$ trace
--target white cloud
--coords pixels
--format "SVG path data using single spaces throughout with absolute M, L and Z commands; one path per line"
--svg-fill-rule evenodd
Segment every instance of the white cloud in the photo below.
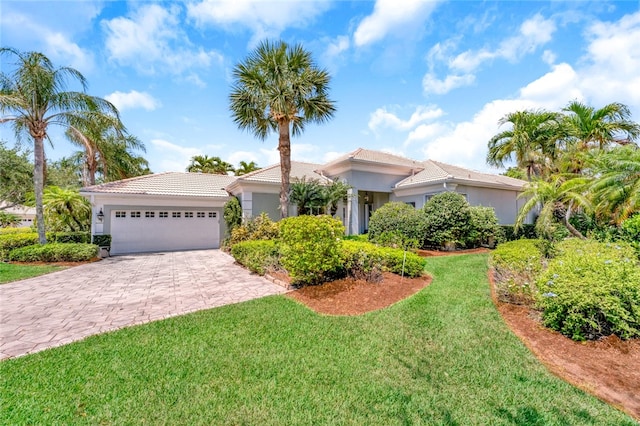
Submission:
M 423 78 L 422 84 L 424 93 L 427 94 L 445 94 L 454 89 L 459 87 L 471 85 L 475 81 L 475 77 L 473 74 L 455 75 L 449 75 L 443 80 L 438 79 L 433 73 L 427 73 Z
M 260 167 L 263 167 L 267 164 L 261 164 L 259 156 L 255 152 L 251 151 L 234 151 L 228 155 L 226 161 L 234 165 L 234 167 L 238 166 L 241 160 L 249 163 L 252 161 L 256 162 Z
M 188 147 L 181 146 L 162 139 L 152 139 L 153 150 L 161 159 L 157 164 L 158 170 L 167 171 L 185 171 L 190 162 L 191 158 L 196 155 L 201 155 L 202 153 L 200 148 Z
M 180 74 L 194 68 L 207 68 L 215 63 L 221 63 L 224 58 L 216 51 L 193 47 L 186 34 L 180 27 L 181 8 L 175 4 L 166 9 L 157 4 L 142 5 L 129 17 L 119 17 L 101 22 L 107 35 L 106 46 L 110 58 L 119 64 L 131 66 L 142 73 L 151 74 L 159 71 L 176 74 Z
M 551 71 L 519 90 L 519 98 L 534 101 L 542 108 L 555 109 L 566 104 L 569 100 L 583 98 L 583 95 L 578 87 L 579 83 L 579 77 L 575 70 L 568 64 L 564 63 L 553 66 Z
M 399 32 L 406 32 L 408 28 L 415 28 L 416 25 L 424 22 L 430 15 L 437 5 L 438 1 L 412 0 L 404 0 L 400 2 L 395 0 L 376 0 L 373 13 L 362 20 L 358 26 L 354 34 L 354 39 L 355 45 L 359 47 L 376 42 L 384 38 L 390 34 L 395 34 Z
M 381 128 L 390 128 L 401 131 L 406 131 L 412 129 L 424 121 L 431 120 L 441 117 L 444 114 L 442 110 L 433 106 L 418 106 L 408 120 L 401 119 L 395 114 L 389 111 L 385 108 L 379 108 L 371 114 L 368 126 L 374 132 Z
M 535 16 L 523 22 L 517 35 L 503 40 L 495 50 L 487 49 L 482 49 L 478 51 L 473 51 L 469 50 L 460 54 L 451 60 L 449 64 L 449 68 L 462 72 L 469 73 L 475 71 L 483 62 L 498 58 L 502 58 L 512 62 L 516 61 L 525 55 L 533 52 L 539 47 L 551 41 L 552 36 L 556 29 L 555 22 L 551 19 L 545 19 L 541 14 L 536 14 Z
M 239 27 L 243 27 L 253 32 L 253 36 L 250 44 L 254 44 L 263 38 L 271 38 L 279 36 L 282 31 L 288 27 L 303 27 L 329 8 L 330 2 L 326 0 L 308 1 L 283 0 L 274 4 L 273 2 L 256 0 L 204 0 L 196 3 L 188 3 L 187 8 L 187 13 L 190 19 L 194 20 L 198 26 L 211 25 L 221 26 L 229 30 L 235 30 Z
M 160 102 L 147 93 L 143 92 L 139 92 L 135 90 L 131 90 L 130 92 L 126 93 L 118 91 L 115 92 L 106 96 L 105 99 L 112 103 L 120 110 L 141 108 L 150 111 L 154 110 L 162 105 Z

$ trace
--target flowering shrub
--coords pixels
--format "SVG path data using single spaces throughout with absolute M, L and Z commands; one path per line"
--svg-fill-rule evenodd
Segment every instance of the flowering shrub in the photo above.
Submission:
M 575 340 L 595 339 L 599 337 L 614 334 L 624 339 L 640 337 L 640 266 L 631 246 L 625 243 L 605 243 L 592 240 L 572 240 L 561 241 L 556 247 L 556 257 L 550 261 L 549 266 L 538 278 L 538 305 L 543 311 L 543 318 L 545 325 Z
M 341 262 L 341 241 L 344 235 L 344 227 L 340 221 L 329 216 L 301 216 L 284 219 L 280 222 L 280 235 L 279 239 L 281 250 L 281 262 L 295 284 L 316 284 L 326 280 L 329 275 L 339 269 Z
M 532 239 L 521 239 L 500 244 L 491 254 L 489 259 L 490 265 L 494 270 L 496 292 L 499 300 L 510 303 L 525 304 L 533 304 L 535 295 L 537 291 L 536 280 L 543 267 L 543 254 L 540 247 L 540 241 Z

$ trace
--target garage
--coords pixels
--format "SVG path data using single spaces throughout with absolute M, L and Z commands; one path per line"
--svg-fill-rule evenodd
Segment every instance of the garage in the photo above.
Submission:
M 173 210 L 138 209 L 134 210 L 111 210 L 111 231 L 112 239 L 111 254 L 198 249 L 218 248 L 220 244 L 220 226 L 218 213 L 214 211 L 206 211 L 199 209 Z
M 111 182 L 84 188 L 80 192 L 92 204 L 92 235 L 111 235 L 111 255 L 148 252 L 206 249 L 219 248 L 222 238 L 226 233 L 226 226 L 223 217 L 224 206 L 232 197 L 224 188 L 237 178 L 233 176 L 198 173 L 165 172 Z

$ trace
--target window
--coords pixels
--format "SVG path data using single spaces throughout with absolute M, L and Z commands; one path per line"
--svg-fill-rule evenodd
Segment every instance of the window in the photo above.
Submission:
M 115 213 L 115 217 L 118 218 L 125 218 L 126 216 L 126 212 L 124 211 L 116 211 Z
M 205 216 L 205 212 L 197 212 L 197 217 L 200 218 L 204 218 Z
M 217 212 L 209 212 L 208 215 L 209 218 L 216 218 L 217 216 Z
M 164 211 L 165 212 L 160 211 L 162 212 L 159 212 L 159 217 L 162 218 L 168 218 L 168 212 Z
M 172 218 L 180 218 L 181 216 L 181 212 L 172 212 Z
M 130 213 L 130 217 L 133 218 L 140 218 L 141 216 L 141 212 L 139 211 L 133 211 Z
M 155 216 L 155 212 L 151 211 L 146 211 L 145 214 L 145 218 L 154 218 Z
M 193 212 L 185 212 L 185 213 L 184 217 L 187 218 L 193 218 Z

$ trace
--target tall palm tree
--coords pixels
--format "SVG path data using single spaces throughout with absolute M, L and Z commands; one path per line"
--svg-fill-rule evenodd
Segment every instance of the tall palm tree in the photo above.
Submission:
M 133 136 L 129 135 L 122 138 L 120 138 L 106 145 L 102 159 L 103 160 L 99 171 L 104 181 L 107 182 L 150 174 L 149 163 L 143 156 L 135 155 L 132 151 L 133 146 L 144 151 L 142 143 Z
M 609 219 L 614 224 L 619 225 L 634 214 L 640 212 L 640 148 L 634 145 L 630 145 L 604 152 L 597 158 L 593 167 L 593 171 L 596 177 L 590 189 L 595 206 L 596 213 Z
M 532 176 L 540 176 L 549 171 L 557 156 L 558 148 L 557 144 L 561 131 L 559 126 L 560 118 L 557 113 L 545 111 L 519 111 L 505 115 L 499 121 L 499 125 L 511 124 L 511 128 L 501 132 L 491 138 L 488 144 L 489 148 L 486 161 L 490 165 L 496 167 L 505 167 L 505 162 L 515 160 L 518 167 L 526 171 L 527 180 L 531 180 Z
M 527 184 L 524 191 L 520 196 L 526 198 L 527 202 L 523 205 L 518 214 L 515 225 L 516 229 L 521 227 L 530 211 L 537 207 L 542 205 L 537 221 L 537 225 L 544 230 L 551 229 L 558 218 L 571 234 L 582 239 L 586 238 L 568 221 L 578 208 L 587 211 L 592 211 L 592 205 L 585 194 L 589 180 L 583 177 L 569 176 L 554 174 L 547 180 L 535 179 Z
M 239 165 L 235 170 L 235 175 L 237 176 L 241 176 L 246 174 L 260 169 L 257 164 L 256 162 L 252 161 L 248 163 L 244 161 L 240 161 Z
M 119 120 L 119 115 L 115 106 L 103 99 L 85 94 L 87 83 L 83 75 L 74 68 L 66 67 L 56 68 L 46 56 L 37 52 L 27 52 L 23 53 L 11 48 L 0 48 L 0 57 L 8 56 L 15 60 L 12 73 L 0 72 L 0 123 L 11 122 L 18 140 L 29 134 L 34 144 L 34 187 L 38 236 L 41 244 L 46 244 L 43 207 L 44 165 L 44 139 L 48 137 L 48 125 L 59 125 L 65 128 L 81 122 L 89 123 L 102 116 L 109 115 Z M 67 91 L 68 82 L 76 82 L 82 87 L 82 91 Z
M 212 157 L 205 155 L 196 155 L 191 158 L 191 164 L 185 169 L 189 172 L 194 172 L 226 175 L 230 172 L 234 172 L 234 168 L 232 164 L 224 161 L 219 157 L 216 156 Z
M 335 111 L 335 104 L 328 96 L 330 77 L 327 71 L 318 67 L 313 60 L 311 54 L 300 45 L 290 47 L 284 41 L 274 42 L 264 41 L 249 55 L 245 61 L 238 64 L 233 71 L 234 81 L 230 96 L 230 109 L 235 123 L 242 129 L 250 131 L 260 139 L 265 140 L 271 131 L 279 133 L 278 148 L 280 156 L 281 175 L 280 204 L 281 217 L 285 218 L 288 214 L 291 156 L 290 136 L 300 136 L 308 122 L 322 123 L 330 119 Z
M 611 103 L 597 110 L 592 107 L 578 101 L 574 101 L 562 110 L 567 114 L 565 120 L 569 130 L 569 136 L 577 146 L 579 150 L 587 150 L 591 148 L 597 148 L 602 149 L 611 144 L 625 144 L 635 141 L 640 135 L 640 125 L 630 120 L 631 113 L 628 107 L 620 103 Z

